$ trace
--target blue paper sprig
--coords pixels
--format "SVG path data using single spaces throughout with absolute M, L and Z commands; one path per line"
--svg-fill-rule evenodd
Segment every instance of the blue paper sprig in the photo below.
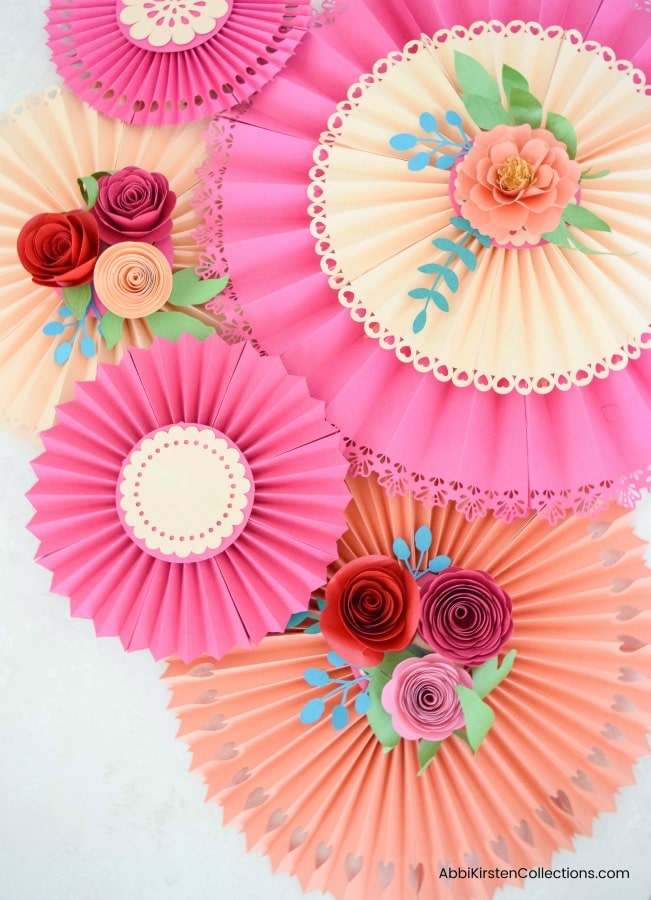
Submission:
M 436 238 L 431 241 L 434 246 L 447 254 L 442 262 L 428 263 L 417 268 L 420 273 L 436 275 L 430 288 L 415 288 L 408 292 L 408 296 L 415 300 L 424 301 L 424 306 L 413 320 L 412 329 L 415 334 L 423 330 L 426 324 L 428 308 L 431 302 L 442 312 L 449 312 L 449 302 L 440 289 L 442 281 L 449 292 L 455 293 L 459 287 L 459 277 L 450 265 L 458 258 L 469 270 L 474 271 L 477 265 L 477 256 L 466 244 L 472 239 L 476 239 L 485 247 L 491 247 L 490 238 L 473 228 L 467 220 L 459 216 L 453 216 L 449 222 L 463 233 L 456 241 L 449 238 Z
M 319 597 L 315 598 L 318 609 L 316 612 L 310 609 L 293 614 L 286 625 L 286 629 L 300 627 L 306 621 L 313 620 L 313 624 L 310 625 L 303 631 L 307 634 L 316 634 L 321 632 L 320 623 L 320 614 L 326 606 L 326 601 Z
M 422 568 L 426 555 L 432 546 L 433 540 L 431 529 L 427 526 L 420 526 L 414 534 L 414 547 L 420 553 L 416 565 L 413 569 L 410 562 L 411 556 L 411 549 L 406 541 L 401 536 L 394 539 L 392 549 L 396 558 L 401 561 L 416 580 L 421 578 L 428 573 L 439 574 L 452 564 L 451 558 L 446 555 L 438 555 L 434 557 Z
M 436 118 L 430 112 L 423 112 L 419 117 L 419 124 L 423 134 L 399 133 L 392 136 L 389 142 L 392 148 L 399 151 L 405 151 L 415 148 L 419 143 L 433 144 L 432 150 L 426 151 L 418 151 L 408 162 L 408 170 L 413 171 L 420 171 L 428 166 L 433 155 L 440 153 L 435 162 L 435 167 L 444 170 L 451 169 L 457 157 L 468 151 L 471 145 L 470 139 L 463 128 L 461 116 L 455 111 L 450 110 L 445 113 L 446 124 L 458 129 L 462 141 L 458 142 L 450 139 L 439 130 Z M 445 149 L 454 151 L 452 152 L 440 152 Z M 423 135 L 435 135 L 435 137 L 427 137 Z
M 351 673 L 351 678 L 334 678 L 324 669 L 313 667 L 305 670 L 304 679 L 308 685 L 315 687 L 325 687 L 329 685 L 335 685 L 330 691 L 321 697 L 312 698 L 302 708 L 299 717 L 302 724 L 313 724 L 321 718 L 326 709 L 326 702 L 340 692 L 341 697 L 330 713 L 331 723 L 335 730 L 342 730 L 347 726 L 349 718 L 348 710 L 345 705 L 351 688 L 363 681 L 367 680 L 366 674 L 362 674 L 356 677 Z M 370 706 L 370 699 L 367 687 L 355 697 L 355 709 L 358 714 L 362 715 L 367 712 Z M 327 655 L 327 659 L 330 664 L 338 668 L 350 665 L 334 651 L 330 651 Z
M 57 320 L 46 323 L 42 330 L 44 335 L 51 336 L 63 335 L 67 328 L 75 328 L 68 340 L 63 341 L 56 345 L 54 352 L 54 361 L 61 365 L 68 361 L 74 348 L 76 339 L 80 332 L 82 336 L 79 342 L 79 348 L 84 356 L 88 358 L 94 357 L 96 353 L 96 345 L 93 339 L 87 333 L 86 320 L 91 310 L 99 317 L 102 315 L 92 299 L 80 317 L 77 317 L 71 308 L 65 304 L 61 306 L 58 313 L 62 321 Z

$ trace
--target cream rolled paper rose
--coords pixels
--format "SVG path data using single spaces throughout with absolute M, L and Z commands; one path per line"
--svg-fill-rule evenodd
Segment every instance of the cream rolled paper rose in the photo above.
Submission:
M 563 209 L 575 196 L 579 187 L 580 165 L 569 157 L 567 147 L 546 129 L 523 124 L 518 126 L 503 125 L 478 133 L 469 151 L 460 159 L 451 182 L 453 200 L 470 224 L 497 244 L 519 246 L 539 243 L 543 234 L 554 231 L 561 221 Z
M 472 689 L 472 678 L 463 668 L 435 654 L 422 657 L 411 657 L 400 662 L 395 668 L 391 678 L 383 689 L 381 697 L 382 706 L 391 715 L 393 728 L 402 737 L 409 740 L 425 739 L 431 741 L 443 740 L 465 724 L 464 716 L 456 689 L 457 684 Z
M 171 267 L 163 253 L 151 244 L 126 241 L 107 248 L 98 258 L 94 272 L 94 288 L 99 299 L 108 310 L 126 319 L 142 318 L 162 308 L 170 296 L 173 284 Z
M 427 575 L 420 581 L 421 609 L 418 632 L 428 647 L 459 664 L 469 666 L 478 666 L 497 655 L 513 632 L 512 601 L 510 597 L 487 572 L 452 566 L 437 575 Z

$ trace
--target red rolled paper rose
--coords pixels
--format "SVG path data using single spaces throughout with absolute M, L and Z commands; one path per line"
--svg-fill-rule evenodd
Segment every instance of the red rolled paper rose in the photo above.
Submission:
M 171 216 L 176 204 L 176 194 L 170 190 L 167 178 L 161 173 L 147 171 L 135 166 L 128 166 L 112 174 L 101 176 L 98 180 L 99 186 L 97 200 L 91 211 L 98 224 L 100 237 L 103 242 L 110 244 L 126 241 L 157 243 L 170 235 L 172 230 Z
M 431 648 L 454 662 L 464 665 L 479 665 L 497 654 L 512 634 L 512 599 L 487 572 L 451 566 L 438 575 L 427 575 L 420 581 L 421 601 L 421 611 L 418 629 L 420 635 Z
M 382 691 L 381 702 L 386 711 L 391 715 L 394 729 L 403 738 L 414 740 L 423 739 L 435 741 L 444 739 L 466 723 L 455 687 L 460 684 L 472 689 L 472 679 L 466 671 L 450 661 L 432 654 L 425 657 L 414 657 L 401 661 L 395 668 L 391 678 Z
M 504 245 L 540 242 L 541 234 L 553 231 L 559 224 L 563 210 L 579 189 L 580 165 L 569 158 L 566 145 L 557 140 L 551 132 L 543 128 L 532 129 L 529 124 L 517 126 L 500 125 L 475 137 L 471 148 L 458 164 L 454 181 L 453 199 L 459 206 L 461 213 L 477 230 Z
M 99 233 L 96 221 L 90 213 L 85 211 L 72 211 L 61 213 L 42 213 L 31 218 L 20 231 L 17 242 L 17 251 L 21 263 L 36 284 L 61 288 L 72 287 L 89 282 L 92 278 L 94 266 L 100 251 Z
M 363 668 L 375 666 L 381 662 L 385 652 L 403 649 L 409 644 L 416 631 L 420 608 L 420 593 L 416 581 L 396 560 L 380 555 L 371 555 L 353 560 L 342 567 L 329 581 L 325 593 L 326 607 L 321 615 L 320 623 L 322 632 L 333 649 L 349 662 Z

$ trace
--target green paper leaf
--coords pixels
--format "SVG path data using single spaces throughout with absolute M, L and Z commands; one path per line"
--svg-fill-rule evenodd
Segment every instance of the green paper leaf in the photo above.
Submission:
M 91 299 L 91 288 L 90 281 L 86 283 L 72 287 L 67 287 L 62 289 L 63 301 L 68 306 L 75 316 L 79 319 L 84 315 Z
M 179 307 L 199 305 L 203 305 L 223 291 L 229 280 L 229 275 L 218 279 L 200 279 L 192 266 L 177 271 L 173 276 L 173 286 L 168 302 L 173 305 Z
M 144 318 L 153 334 L 173 341 L 178 339 L 185 331 L 198 338 L 203 339 L 214 333 L 214 329 L 195 319 L 181 312 L 162 312 L 158 311 Z
M 516 650 L 512 649 L 503 659 L 501 665 L 498 665 L 498 656 L 494 657 L 488 660 L 480 666 L 472 670 L 473 689 L 480 698 L 484 698 L 507 677 L 511 670 L 516 656 Z
M 501 101 L 498 83 L 483 66 L 472 57 L 459 51 L 455 51 L 454 55 L 455 63 L 455 73 L 462 92 L 482 98 L 492 104 L 500 105 Z
M 542 236 L 547 242 L 569 249 L 573 249 L 569 239 L 569 232 L 567 227 L 562 220 L 553 232 L 544 233 Z
M 591 167 L 589 167 L 580 175 L 580 181 L 600 178 L 608 176 L 610 174 L 610 170 L 601 170 L 595 173 L 591 173 Z
M 386 653 L 382 661 L 379 665 L 368 670 L 369 683 L 368 692 L 370 699 L 370 704 L 367 716 L 370 725 L 379 742 L 387 749 L 391 749 L 399 743 L 400 737 L 393 727 L 391 715 L 382 707 L 381 698 L 382 690 L 390 679 L 396 666 L 404 659 L 410 658 L 413 654 L 406 650 L 393 653 Z
M 591 212 L 583 206 L 579 206 L 574 203 L 570 203 L 564 208 L 562 217 L 563 221 L 584 229 L 611 232 L 611 227 L 605 221 Z
M 420 767 L 418 775 L 422 775 L 431 762 L 435 757 L 441 745 L 442 741 L 429 741 L 421 738 L 418 745 L 418 759 Z
M 512 90 L 518 90 L 528 92 L 529 86 L 527 79 L 521 73 L 509 66 L 505 64 L 502 69 L 502 83 L 505 95 L 508 99 Z
M 509 112 L 511 116 L 516 124 L 528 124 L 533 128 L 538 128 L 542 125 L 543 110 L 542 105 L 538 99 L 526 90 L 516 89 L 512 90 L 509 96 Z
M 101 176 L 112 174 L 112 171 L 99 171 L 87 176 L 83 176 L 77 179 L 82 197 L 86 203 L 86 211 L 90 210 L 96 203 L 99 189 L 98 181 Z
M 106 344 L 107 349 L 112 349 L 118 342 L 123 328 L 124 318 L 117 315 L 110 310 L 106 310 L 102 316 L 99 328 Z
M 495 719 L 495 713 L 478 695 L 474 690 L 468 688 L 463 685 L 457 684 L 455 690 L 460 701 L 465 720 L 465 731 L 471 749 L 475 752 L 490 729 Z
M 564 116 L 550 111 L 547 115 L 545 126 L 557 139 L 566 145 L 569 157 L 575 159 L 577 148 L 577 136 L 573 125 Z
M 459 96 L 472 120 L 482 129 L 489 130 L 500 124 L 508 124 L 510 120 L 509 115 L 499 102 L 493 102 L 477 94 L 472 94 L 464 93 Z

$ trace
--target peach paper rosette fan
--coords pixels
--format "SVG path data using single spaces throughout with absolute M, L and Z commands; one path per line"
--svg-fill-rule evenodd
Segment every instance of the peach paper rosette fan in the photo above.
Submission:
M 156 659 L 173 652 L 188 660 L 205 651 L 219 657 L 233 647 L 258 643 L 269 631 L 283 631 L 289 616 L 304 607 L 312 590 L 321 585 L 344 525 L 346 463 L 338 447 L 339 435 L 323 418 L 323 404 L 310 398 L 303 379 L 288 375 L 278 358 L 262 357 L 247 343 L 228 345 L 216 335 L 202 341 L 185 334 L 175 343 L 157 339 L 149 350 L 127 349 L 119 366 L 100 366 L 96 381 L 78 384 L 72 401 L 57 407 L 58 424 L 41 435 L 46 449 L 33 463 L 38 480 L 28 496 L 36 511 L 28 527 L 40 539 L 37 561 L 53 572 L 52 590 L 69 597 L 72 615 L 93 619 L 98 635 L 118 635 L 127 650 L 149 648 Z
M 166 125 L 192 121 L 220 113 L 244 101 L 274 78 L 294 52 L 310 22 L 311 10 L 308 0 L 179 0 L 171 5 L 163 0 L 53 0 L 48 11 L 48 44 L 55 64 L 65 83 L 81 98 L 103 114 L 137 125 Z
M 490 696 L 495 722 L 475 756 L 461 740 L 446 741 L 420 778 L 415 742 L 404 740 L 387 753 L 376 738 L 366 717 L 355 712 L 355 689 L 348 696 L 349 723 L 340 731 L 333 730 L 328 713 L 311 726 L 298 721 L 304 704 L 325 691 L 306 684 L 305 670 L 327 669 L 332 678 L 346 678 L 347 667 L 335 668 L 326 658 L 329 648 L 322 635 L 295 631 L 267 638 L 252 652 L 232 652 L 220 662 L 202 656 L 189 665 L 171 659 L 166 674 L 181 739 L 190 745 L 193 767 L 207 783 L 207 799 L 224 807 L 224 819 L 244 831 L 250 848 L 269 855 L 273 868 L 296 874 L 305 890 L 330 890 L 338 900 L 467 897 L 486 898 L 505 881 L 498 878 L 444 880 L 439 877 L 442 867 L 515 869 L 548 866 L 555 850 L 570 847 L 572 835 L 589 833 L 596 813 L 613 809 L 617 788 L 632 781 L 631 766 L 645 751 L 651 701 L 650 615 L 647 601 L 651 576 L 643 561 L 644 546 L 631 530 L 631 513 L 612 508 L 591 522 L 571 516 L 555 528 L 533 514 L 524 522 L 508 524 L 489 515 L 470 524 L 451 505 L 428 511 L 410 495 L 390 498 L 373 479 L 351 479 L 352 502 L 347 511 L 349 529 L 339 543 L 339 559 L 330 572 L 361 555 L 391 554 L 392 540 L 427 524 L 433 533 L 432 554 L 447 554 L 454 565 L 487 570 L 513 600 L 514 631 L 506 647 L 518 650 L 512 671 Z
M 198 265 L 199 250 L 192 235 L 199 221 L 190 201 L 199 179 L 196 172 L 204 154 L 200 124 L 155 129 L 135 128 L 100 116 L 64 88 L 54 87 L 44 94 L 16 105 L 0 124 L 0 220 L 2 239 L 0 245 L 0 424 L 28 438 L 52 424 L 55 404 L 70 399 L 75 381 L 93 379 L 99 362 L 117 362 L 128 346 L 149 346 L 153 336 L 143 319 L 127 319 L 116 346 L 110 351 L 98 335 L 98 318 L 88 317 L 85 322 L 86 334 L 96 350 L 90 358 L 79 351 L 78 342 L 66 363 L 58 364 L 54 358 L 56 342 L 42 330 L 56 318 L 63 302 L 59 292 L 50 287 L 35 284 L 18 259 L 16 243 L 22 227 L 33 215 L 79 209 L 83 202 L 76 179 L 101 171 L 133 166 L 165 175 L 177 200 L 172 214 L 171 249 L 174 269 Z M 219 324 L 218 316 L 187 306 L 186 313 L 212 325 Z
M 612 34 L 615 50 L 600 46 L 620 8 L 611 2 L 574 10 L 566 4 L 527 4 L 518 16 L 536 13 L 543 23 L 509 22 L 510 5 L 491 4 L 492 22 L 473 22 L 477 5 L 436 9 L 421 0 L 361 0 L 306 37 L 284 74 L 235 123 L 213 122 L 208 132 L 209 159 L 197 201 L 206 224 L 198 233 L 209 269 L 227 266 L 252 333 L 264 350 L 281 354 L 290 370 L 301 372 L 349 441 L 350 457 L 360 473 L 375 471 L 392 490 L 413 489 L 427 503 L 459 502 L 471 517 L 489 509 L 508 519 L 538 508 L 552 521 L 569 510 L 588 511 L 615 498 L 630 504 L 649 479 L 649 343 L 651 263 L 645 224 L 651 212 L 651 98 L 640 65 L 648 65 L 651 14 L 632 9 Z M 485 235 L 459 230 L 460 202 L 449 193 L 459 175 L 430 163 L 410 170 L 409 163 L 432 150 L 434 130 L 462 147 L 457 164 L 481 132 L 462 102 L 455 52 L 472 58 L 500 83 L 504 64 L 525 80 L 548 125 L 554 115 L 570 122 L 576 132 L 576 186 L 568 247 L 543 237 L 535 246 L 519 238 L 493 247 Z

